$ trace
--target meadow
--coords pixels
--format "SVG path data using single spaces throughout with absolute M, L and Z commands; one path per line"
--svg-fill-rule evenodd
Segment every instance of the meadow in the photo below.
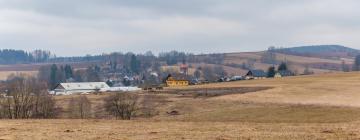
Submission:
M 184 87 L 168 88 L 161 92 L 147 92 L 136 93 L 140 95 L 151 94 L 160 98 L 156 107 L 158 114 L 152 117 L 138 117 L 129 121 L 109 119 L 90 119 L 86 120 L 74 119 L 30 120 L 0 120 L 0 139 L 126 139 L 212 139 L 216 140 L 239 139 L 325 139 L 360 139 L 360 96 L 359 92 L 360 86 L 360 73 L 339 73 L 271 79 L 230 82 Z M 108 95 L 87 95 L 93 104 L 94 111 L 103 104 L 102 99 Z M 226 91 L 225 95 L 207 96 L 196 96 L 187 92 L 200 92 L 202 91 Z M 57 96 L 58 106 L 64 106 L 66 112 L 66 103 L 72 96 Z M 178 111 L 177 115 L 169 115 L 168 111 Z M 242 89 L 247 89 L 245 93 Z

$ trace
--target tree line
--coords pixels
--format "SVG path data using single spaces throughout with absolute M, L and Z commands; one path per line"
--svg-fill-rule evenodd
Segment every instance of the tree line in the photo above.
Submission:
M 31 63 L 44 62 L 54 57 L 49 51 L 40 50 L 36 50 L 32 52 L 27 52 L 22 50 L 6 49 L 2 49 L 4 50 L 0 50 L 0 64 L 18 64 Z

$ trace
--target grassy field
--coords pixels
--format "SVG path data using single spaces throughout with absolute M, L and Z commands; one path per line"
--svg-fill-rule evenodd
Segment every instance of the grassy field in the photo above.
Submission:
M 239 139 L 271 139 L 275 140 L 282 139 L 360 139 L 360 96 L 358 92 L 360 88 L 360 73 L 340 73 L 338 74 L 327 74 L 311 76 L 292 77 L 280 79 L 273 79 L 257 80 L 233 82 L 174 88 L 169 88 L 162 92 L 152 94 L 161 97 L 162 103 L 156 108 L 160 113 L 152 118 L 137 118 L 130 121 L 108 120 L 103 119 L 83 120 L 62 119 L 46 120 L 0 120 L 0 139 L 212 139 L 216 140 Z M 187 96 L 186 92 L 224 91 L 224 89 L 237 89 L 222 96 Z M 108 95 L 88 95 L 93 104 L 93 108 L 98 108 L 102 103 L 102 99 Z M 60 96 L 56 98 L 58 105 L 65 106 L 72 96 Z M 180 115 L 170 115 L 165 112 L 177 110 Z M 247 89 L 245 93 L 241 91 L 242 88 Z M 260 86 L 267 89 L 258 90 Z
M 353 64 L 353 60 L 349 59 L 339 59 L 338 60 L 332 59 L 328 59 L 312 57 L 297 56 L 293 55 L 289 55 L 278 53 L 276 53 L 276 60 L 280 62 L 284 61 L 288 62 L 292 70 L 297 70 L 301 74 L 304 70 L 306 65 L 313 64 L 327 64 L 338 65 L 342 63 L 342 60 L 344 60 L 345 63 L 350 65 Z M 256 69 L 260 69 L 267 70 L 271 65 L 269 64 L 261 63 L 261 56 L 262 56 L 264 52 L 242 52 L 240 53 L 230 53 L 225 55 L 225 59 L 224 63 L 232 64 L 243 64 L 243 63 L 248 61 L 249 59 L 256 60 L 254 66 Z M 315 68 L 314 67 L 310 67 L 311 70 L 316 73 L 319 74 L 331 72 L 331 70 Z
M 36 76 L 38 72 L 39 71 L 0 71 L 0 80 L 5 80 L 11 75 L 15 75 L 24 74 L 28 76 Z

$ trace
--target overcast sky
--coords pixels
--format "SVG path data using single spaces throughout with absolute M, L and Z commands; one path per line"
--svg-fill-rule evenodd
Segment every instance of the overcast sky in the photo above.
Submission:
M 360 49 L 360 0 L 354 0 L 0 0 L 0 48 L 22 49 L 30 51 L 36 49 L 42 49 L 49 50 L 58 55 L 65 56 L 107 53 L 117 51 L 126 52 L 130 51 L 141 53 L 149 50 L 155 53 L 173 50 L 200 53 L 254 51 L 263 50 L 270 46 L 287 47 L 306 45 L 331 44 L 337 44 Z

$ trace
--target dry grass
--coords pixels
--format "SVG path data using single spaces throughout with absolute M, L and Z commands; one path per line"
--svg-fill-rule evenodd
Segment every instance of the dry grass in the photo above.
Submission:
M 0 80 L 6 80 L 8 77 L 9 76 L 13 74 L 17 75 L 20 74 L 24 74 L 28 76 L 36 76 L 38 72 L 39 71 L 0 71 Z
M 216 99 L 223 100 L 230 100 L 237 101 L 241 100 L 257 102 L 283 103 L 290 104 L 299 104 L 322 105 L 341 106 L 345 106 L 360 107 L 360 94 L 358 93 L 360 85 L 360 73 L 355 72 L 353 73 L 325 74 L 313 76 L 302 76 L 277 79 L 256 80 L 252 81 L 244 81 L 228 83 L 223 85 L 220 84 L 206 85 L 203 86 L 216 87 L 225 87 L 227 86 L 232 87 L 236 85 L 241 86 L 257 86 L 276 87 L 269 90 L 256 92 L 256 93 L 241 95 L 232 95 L 219 97 Z
M 289 55 L 278 53 L 277 52 L 276 57 L 277 61 L 282 62 L 280 61 L 285 61 L 290 63 L 291 65 L 290 66 L 292 70 L 297 70 L 300 74 L 304 71 L 306 65 L 313 64 L 320 64 L 324 63 L 329 64 L 339 65 L 343 62 L 341 61 L 343 60 L 348 64 L 353 64 L 353 60 L 349 59 L 334 60 L 332 59 L 327 59 L 312 57 L 297 56 L 293 55 Z M 229 63 L 239 64 L 246 63 L 248 59 L 256 60 L 256 62 L 253 66 L 257 69 L 260 69 L 267 70 L 271 65 L 263 63 L 260 62 L 261 57 L 264 52 L 243 52 L 241 53 L 230 53 L 225 55 L 225 63 Z M 310 68 L 312 71 L 319 74 L 331 72 L 331 70 L 322 69 L 314 68 Z
M 22 139 L 27 140 L 36 139 L 67 139 L 65 140 L 91 139 L 95 140 L 102 139 L 137 139 L 141 140 L 154 139 L 211 139 L 217 140 L 240 139 L 258 139 L 256 140 L 271 139 L 275 140 L 284 139 L 355 139 L 359 138 L 359 122 L 351 123 L 326 124 L 310 123 L 254 123 L 232 122 L 225 123 L 223 122 L 194 122 L 162 121 L 126 121 L 104 120 L 19 120 L 15 121 L 11 120 L 4 120 L 0 122 L 0 139 Z
M 177 94 L 170 94 L 158 93 L 155 95 L 165 97 L 166 101 L 157 108 L 160 114 L 152 118 L 140 118 L 130 121 L 102 120 L 68 120 L 64 119 L 46 120 L 0 120 L 0 139 L 216 139 L 272 139 L 276 140 L 281 139 L 360 139 L 360 134 L 360 97 L 358 93 L 360 86 L 360 73 L 343 73 L 341 74 L 328 74 L 313 76 L 293 77 L 281 79 L 271 79 L 233 82 L 186 87 L 170 88 L 166 90 L 181 90 L 190 91 L 196 89 L 205 89 L 244 87 L 272 87 L 272 89 L 256 91 L 243 94 L 235 94 L 205 98 L 183 97 Z M 88 95 L 95 106 L 100 106 L 104 95 Z M 59 104 L 64 106 L 69 98 L 68 96 L 55 97 Z M 165 112 L 177 110 L 180 115 L 170 115 Z

